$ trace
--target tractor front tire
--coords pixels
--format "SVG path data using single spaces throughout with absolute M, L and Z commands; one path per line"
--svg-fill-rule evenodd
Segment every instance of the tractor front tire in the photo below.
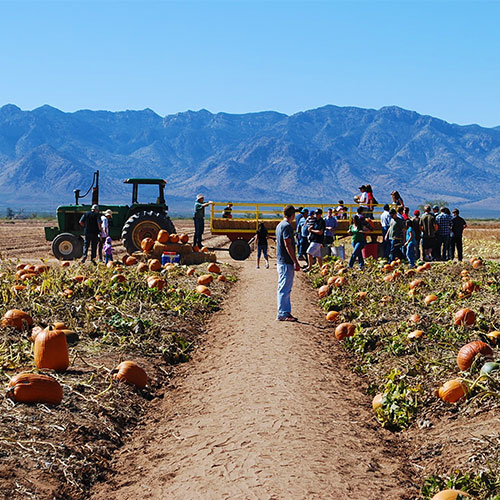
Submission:
M 68 233 L 62 233 L 57 236 L 54 239 L 51 246 L 52 252 L 57 259 L 70 261 L 82 257 L 83 253 L 83 241 L 81 237 Z
M 143 239 L 148 237 L 156 240 L 158 232 L 163 229 L 170 234 L 175 233 L 175 227 L 170 218 L 160 213 L 149 211 L 141 211 L 129 217 L 122 229 L 122 241 L 128 253 L 131 254 L 136 251 L 141 250 L 141 243 Z
M 248 242 L 242 239 L 238 239 L 231 242 L 229 249 L 229 253 L 232 258 L 239 261 L 246 260 L 250 256 L 251 250 L 250 246 Z

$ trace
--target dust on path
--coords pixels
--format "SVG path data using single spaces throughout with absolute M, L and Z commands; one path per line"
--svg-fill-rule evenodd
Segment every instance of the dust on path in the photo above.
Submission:
M 332 341 L 332 327 L 326 326 L 315 295 L 302 275 L 296 281 L 292 297 L 293 311 L 302 322 L 296 324 L 276 321 L 276 269 L 256 270 L 253 260 L 241 264 L 240 279 L 226 300 L 223 309 L 209 321 L 207 338 L 191 362 L 184 365 L 175 390 L 167 394 L 144 427 L 138 431 L 114 462 L 115 475 L 94 490 L 93 500 L 136 499 L 285 499 L 387 500 L 412 498 L 415 494 L 406 475 L 404 455 L 396 437 L 374 425 L 369 397 L 361 391 L 359 378 L 349 371 L 340 347 Z

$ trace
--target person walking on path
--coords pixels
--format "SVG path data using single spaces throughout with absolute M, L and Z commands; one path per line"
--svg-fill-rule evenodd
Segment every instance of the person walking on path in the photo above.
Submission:
M 392 219 L 389 228 L 389 230 L 386 236 L 391 243 L 389 259 L 392 263 L 396 258 L 405 259 L 402 249 L 404 242 L 404 235 L 405 221 L 397 215 L 398 213 L 394 208 L 390 210 L 390 215 Z
M 384 210 L 380 217 L 382 233 L 382 238 L 383 254 L 384 258 L 389 258 L 390 250 L 390 243 L 386 237 L 392 219 L 389 212 L 390 208 L 388 203 L 384 205 Z
M 89 247 L 91 248 L 91 259 L 92 263 L 95 263 L 99 238 L 102 228 L 99 213 L 99 206 L 95 204 L 91 206 L 91 211 L 84 214 L 79 221 L 80 226 L 84 228 L 84 241 L 83 256 L 81 262 L 83 263 L 86 261 Z
M 414 211 L 414 216 L 412 219 L 412 227 L 414 231 L 416 240 L 415 255 L 416 260 L 420 259 L 420 251 L 421 237 L 422 235 L 420 225 L 420 213 L 419 209 Z
M 438 255 L 445 261 L 450 259 L 450 238 L 452 221 L 453 219 L 447 207 L 441 207 L 441 213 L 436 217 L 436 221 L 438 225 L 437 235 L 438 241 Z
M 457 251 L 458 260 L 462 262 L 463 256 L 463 244 L 462 239 L 463 235 L 463 231 L 467 226 L 466 222 L 459 214 L 459 209 L 455 208 L 452 212 L 453 216 L 451 230 L 450 258 L 453 259 L 455 255 L 455 248 Z
M 268 242 L 267 238 L 268 236 L 268 232 L 263 222 L 260 222 L 258 229 L 256 233 L 257 241 L 257 263 L 256 268 L 259 269 L 260 265 L 261 253 L 266 261 L 266 265 L 265 266 L 267 270 L 269 268 L 268 249 Z
M 202 238 L 204 230 L 205 207 L 206 207 L 214 203 L 211 201 L 205 203 L 204 199 L 204 195 L 198 193 L 196 201 L 194 205 L 194 218 L 193 216 L 195 230 L 194 237 L 193 245 L 198 247 L 200 250 L 202 247 Z
M 312 268 L 315 258 L 320 267 L 322 264 L 322 250 L 326 225 L 325 221 L 322 217 L 322 209 L 319 208 L 313 212 L 314 216 L 311 223 L 308 228 L 310 234 L 309 239 L 310 244 L 307 250 L 308 266 L 304 271 L 308 271 Z
M 332 245 L 334 241 L 335 235 L 335 230 L 338 225 L 337 218 L 333 214 L 333 208 L 328 208 L 326 216 L 324 218 L 325 224 L 324 245 Z
M 291 302 L 290 297 L 294 279 L 295 271 L 300 271 L 300 266 L 295 253 L 295 245 L 292 224 L 295 218 L 295 208 L 291 205 L 286 205 L 283 210 L 284 217 L 276 229 L 277 265 L 278 276 L 277 299 L 277 320 L 282 321 L 297 321 L 296 317 L 292 316 L 291 311 Z
M 349 233 L 352 237 L 353 252 L 349 261 L 348 266 L 351 270 L 353 268 L 357 258 L 359 263 L 360 271 L 364 266 L 364 260 L 362 254 L 362 250 L 366 244 L 366 238 L 364 233 L 368 233 L 369 229 L 362 223 L 361 219 L 358 215 L 354 215 L 352 223 L 349 229 Z
M 428 261 L 432 260 L 432 253 L 435 246 L 435 234 L 437 229 L 437 225 L 435 221 L 434 215 L 431 213 L 431 209 L 430 205 L 425 205 L 424 210 L 424 214 L 420 220 L 422 235 L 422 246 L 424 254 L 424 260 Z
M 107 239 L 110 235 L 109 230 L 109 221 L 113 216 L 112 210 L 108 209 L 104 213 L 101 217 L 101 230 L 99 239 L 98 244 L 98 258 L 99 262 L 103 262 L 103 247 Z
M 415 262 L 416 248 L 417 248 L 415 232 L 414 232 L 412 220 L 408 219 L 406 222 L 406 240 L 404 246 L 409 264 L 410 269 L 415 267 Z

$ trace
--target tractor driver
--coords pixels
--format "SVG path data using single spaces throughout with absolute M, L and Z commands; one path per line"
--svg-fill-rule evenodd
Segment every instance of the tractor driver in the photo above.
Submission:
M 84 234 L 85 238 L 84 241 L 83 256 L 81 262 L 83 263 L 86 261 L 89 247 L 91 247 L 91 260 L 94 265 L 97 252 L 97 248 L 100 234 L 102 229 L 99 213 L 99 206 L 95 204 L 91 206 L 91 211 L 84 214 L 78 223 L 84 228 Z
M 194 237 L 194 241 L 193 245 L 198 247 L 200 250 L 202 247 L 202 236 L 204 231 L 204 227 L 205 207 L 206 207 L 214 203 L 211 201 L 205 203 L 204 199 L 204 195 L 198 193 L 194 208 L 194 217 L 193 217 L 195 229 Z

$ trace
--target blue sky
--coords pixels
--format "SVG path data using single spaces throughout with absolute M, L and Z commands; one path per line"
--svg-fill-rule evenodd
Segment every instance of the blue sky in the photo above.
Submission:
M 274 110 L 289 114 L 327 104 L 373 108 L 396 105 L 461 124 L 476 123 L 485 126 L 500 126 L 500 2 L 494 1 L 351 1 L 200 1 L 85 1 L 0 1 L 0 104 L 13 103 L 28 110 L 47 103 L 68 112 L 83 108 L 115 110 L 150 108 L 162 115 L 203 108 L 234 113 Z

